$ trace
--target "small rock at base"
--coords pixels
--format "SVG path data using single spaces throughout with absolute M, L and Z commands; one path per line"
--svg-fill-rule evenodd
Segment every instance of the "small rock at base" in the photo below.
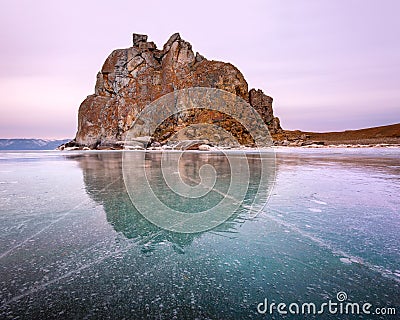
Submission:
M 206 144 L 203 144 L 198 146 L 198 150 L 203 151 L 207 151 L 211 150 L 211 147 L 210 146 Z

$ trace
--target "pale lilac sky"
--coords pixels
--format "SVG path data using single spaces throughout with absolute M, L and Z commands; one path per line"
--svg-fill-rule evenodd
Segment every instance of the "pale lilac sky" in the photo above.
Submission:
M 145 33 L 160 48 L 173 32 L 180 32 L 181 36 L 192 44 L 194 49 L 209 59 L 231 62 L 241 70 L 249 84 L 249 88 L 260 88 L 274 98 L 274 109 L 284 128 L 319 131 L 343 130 L 396 123 L 400 122 L 400 1 L 394 0 L 355 0 L 229 1 L 83 1 L 20 1 L 3 1 L 0 16 L 1 49 L 0 54 L 0 138 L 23 137 L 52 138 L 73 138 L 76 131 L 78 107 L 85 97 L 94 92 L 95 78 L 105 59 L 113 49 L 131 46 L 131 33 Z

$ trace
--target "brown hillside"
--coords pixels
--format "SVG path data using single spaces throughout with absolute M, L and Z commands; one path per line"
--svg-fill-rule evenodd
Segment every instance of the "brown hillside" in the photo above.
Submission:
M 285 140 L 291 142 L 295 141 L 299 143 L 308 143 L 315 141 L 327 144 L 376 144 L 380 143 L 395 144 L 400 144 L 400 123 L 396 124 L 357 130 L 349 130 L 338 132 L 325 132 L 321 133 L 315 132 L 307 132 L 296 130 L 294 131 L 286 130 L 281 134 L 273 135 L 274 140 L 281 142 Z

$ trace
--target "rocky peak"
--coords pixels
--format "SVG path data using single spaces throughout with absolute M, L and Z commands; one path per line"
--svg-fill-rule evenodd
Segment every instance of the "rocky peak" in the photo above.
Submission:
M 251 89 L 249 92 L 249 102 L 256 110 L 261 116 L 265 123 L 268 124 L 274 118 L 272 106 L 273 98 L 264 94 L 264 93 L 261 89 L 255 90 L 257 89 Z
M 260 90 L 248 90 L 248 85 L 241 72 L 231 64 L 217 61 L 209 61 L 196 51 L 195 55 L 190 43 L 182 39 L 179 33 L 175 33 L 167 41 L 161 50 L 152 42 L 148 42 L 148 35 L 133 34 L 133 43 L 132 47 L 114 50 L 107 58 L 98 74 L 95 89 L 95 93 L 87 97 L 82 103 L 79 109 L 78 120 L 78 129 L 76 137 L 76 144 L 80 146 L 97 147 L 117 144 L 125 138 L 125 134 L 141 110 L 156 99 L 175 90 L 192 87 L 208 87 L 221 89 L 237 95 L 249 102 L 260 114 L 266 123 L 273 123 L 272 98 L 267 96 Z M 170 136 L 174 134 L 176 130 L 190 124 L 186 118 L 182 117 L 178 124 L 173 122 L 165 126 L 165 132 L 159 132 L 159 139 L 161 143 Z M 207 119 L 212 122 L 214 117 L 221 118 L 221 115 L 208 113 L 201 116 L 197 115 L 191 118 L 196 120 Z M 243 143 L 250 143 L 252 139 L 244 134 L 239 140 Z M 226 128 L 232 128 L 232 124 L 229 119 L 226 124 Z M 280 129 L 269 126 L 272 131 Z M 241 135 L 241 130 L 233 130 Z
M 139 34 L 133 33 L 133 46 L 137 46 L 141 43 L 145 43 L 147 42 L 148 36 L 146 35 Z
M 181 39 L 180 34 L 178 33 L 174 33 L 167 41 L 164 45 L 163 47 L 163 51 L 164 53 L 168 52 L 172 45 L 175 41 L 180 41 Z

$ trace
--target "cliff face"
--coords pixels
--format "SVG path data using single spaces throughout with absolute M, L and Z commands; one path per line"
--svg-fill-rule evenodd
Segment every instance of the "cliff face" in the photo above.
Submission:
M 126 133 L 141 110 L 153 101 L 175 90 L 192 87 L 209 87 L 225 90 L 239 96 L 251 104 L 260 114 L 265 123 L 269 126 L 271 133 L 280 130 L 279 119 L 273 117 L 272 98 L 266 95 L 260 90 L 251 89 L 249 93 L 247 83 L 240 71 L 231 64 L 217 61 L 209 61 L 198 53 L 194 54 L 191 44 L 184 41 L 177 32 L 165 43 L 162 50 L 158 49 L 153 42 L 148 42 L 146 35 L 133 34 L 133 47 L 114 50 L 106 60 L 97 76 L 95 94 L 88 96 L 82 103 L 79 109 L 78 120 L 78 129 L 75 140 L 77 145 L 95 148 L 101 146 L 111 146 L 124 139 Z M 187 125 L 204 121 L 212 124 L 216 118 L 220 126 L 233 132 L 238 141 L 243 144 L 251 144 L 252 140 L 247 131 L 232 119 L 212 111 L 204 111 L 198 110 L 192 117 L 180 116 L 170 119 L 156 135 L 153 140 L 160 142 L 164 142 L 179 129 Z

